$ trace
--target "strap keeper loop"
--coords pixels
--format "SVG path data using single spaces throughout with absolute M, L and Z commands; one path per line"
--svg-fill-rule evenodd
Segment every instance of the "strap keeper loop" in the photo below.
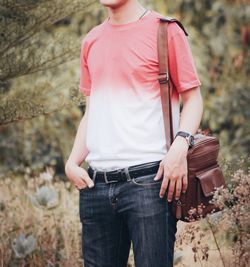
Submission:
M 158 80 L 160 84 L 163 84 L 168 82 L 169 78 L 169 77 L 168 73 L 160 73 L 158 76 Z

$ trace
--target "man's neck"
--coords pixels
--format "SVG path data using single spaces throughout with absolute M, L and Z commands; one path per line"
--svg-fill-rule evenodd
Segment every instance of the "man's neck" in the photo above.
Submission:
M 145 8 L 137 1 L 127 1 L 127 2 L 119 6 L 114 7 L 108 6 L 107 5 L 108 10 L 109 20 L 112 24 L 123 24 L 132 22 L 138 20 L 145 10 Z

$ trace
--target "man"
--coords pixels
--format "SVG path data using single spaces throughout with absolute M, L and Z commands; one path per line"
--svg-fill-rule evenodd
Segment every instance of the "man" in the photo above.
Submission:
M 86 109 L 78 129 L 72 150 L 65 166 L 65 171 L 68 177 L 79 190 L 80 204 L 80 217 L 82 224 L 82 249 L 85 267 L 127 267 L 129 251 L 132 242 L 136 267 L 173 267 L 173 255 L 177 220 L 171 211 L 172 197 L 179 198 L 181 191 L 185 192 L 187 185 L 187 162 L 186 157 L 189 145 L 183 136 L 177 136 L 167 152 L 158 78 L 159 70 L 157 54 L 157 36 L 160 14 L 152 10 L 147 10 L 136 0 L 101 0 L 100 3 L 107 7 L 109 16 L 106 20 L 89 31 L 82 41 L 80 63 L 81 61 L 80 90 L 86 97 Z M 168 25 L 168 38 L 170 75 L 183 102 L 183 107 L 178 130 L 193 134 L 197 131 L 202 117 L 203 105 L 200 89 L 201 83 L 198 78 L 188 41 L 182 29 L 175 22 Z M 87 171 L 79 166 L 85 160 L 89 166 Z

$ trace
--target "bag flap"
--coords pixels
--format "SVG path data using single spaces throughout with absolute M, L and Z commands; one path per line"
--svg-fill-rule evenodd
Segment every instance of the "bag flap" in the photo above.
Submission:
M 225 186 L 225 182 L 223 174 L 219 166 L 217 166 L 213 168 L 206 171 L 201 171 L 203 172 L 196 173 L 196 177 L 199 179 L 201 186 L 203 192 L 206 197 L 214 195 L 213 194 L 215 189 L 223 185 Z

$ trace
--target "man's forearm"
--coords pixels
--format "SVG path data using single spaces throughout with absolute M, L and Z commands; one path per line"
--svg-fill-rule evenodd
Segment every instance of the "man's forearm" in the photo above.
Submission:
M 182 94 L 183 107 L 182 110 L 180 117 L 180 121 L 179 130 L 187 131 L 193 134 L 195 134 L 199 128 L 202 117 L 203 111 L 203 101 L 201 96 L 199 87 L 192 89 L 190 89 L 190 94 Z
M 86 141 L 87 125 L 88 115 L 85 111 L 85 114 L 81 120 L 78 128 L 74 142 L 74 144 L 66 165 L 69 163 L 72 164 L 72 163 L 78 165 L 79 167 L 84 160 L 89 152 L 86 146 Z
M 202 97 L 200 93 L 200 89 L 201 88 L 197 87 L 186 91 L 181 94 L 183 105 L 182 111 L 180 115 L 180 119 L 179 128 L 180 131 L 186 131 L 195 134 L 199 128 L 203 113 L 203 102 Z M 181 136 L 177 136 L 175 140 L 177 142 L 187 143 L 185 139 Z

